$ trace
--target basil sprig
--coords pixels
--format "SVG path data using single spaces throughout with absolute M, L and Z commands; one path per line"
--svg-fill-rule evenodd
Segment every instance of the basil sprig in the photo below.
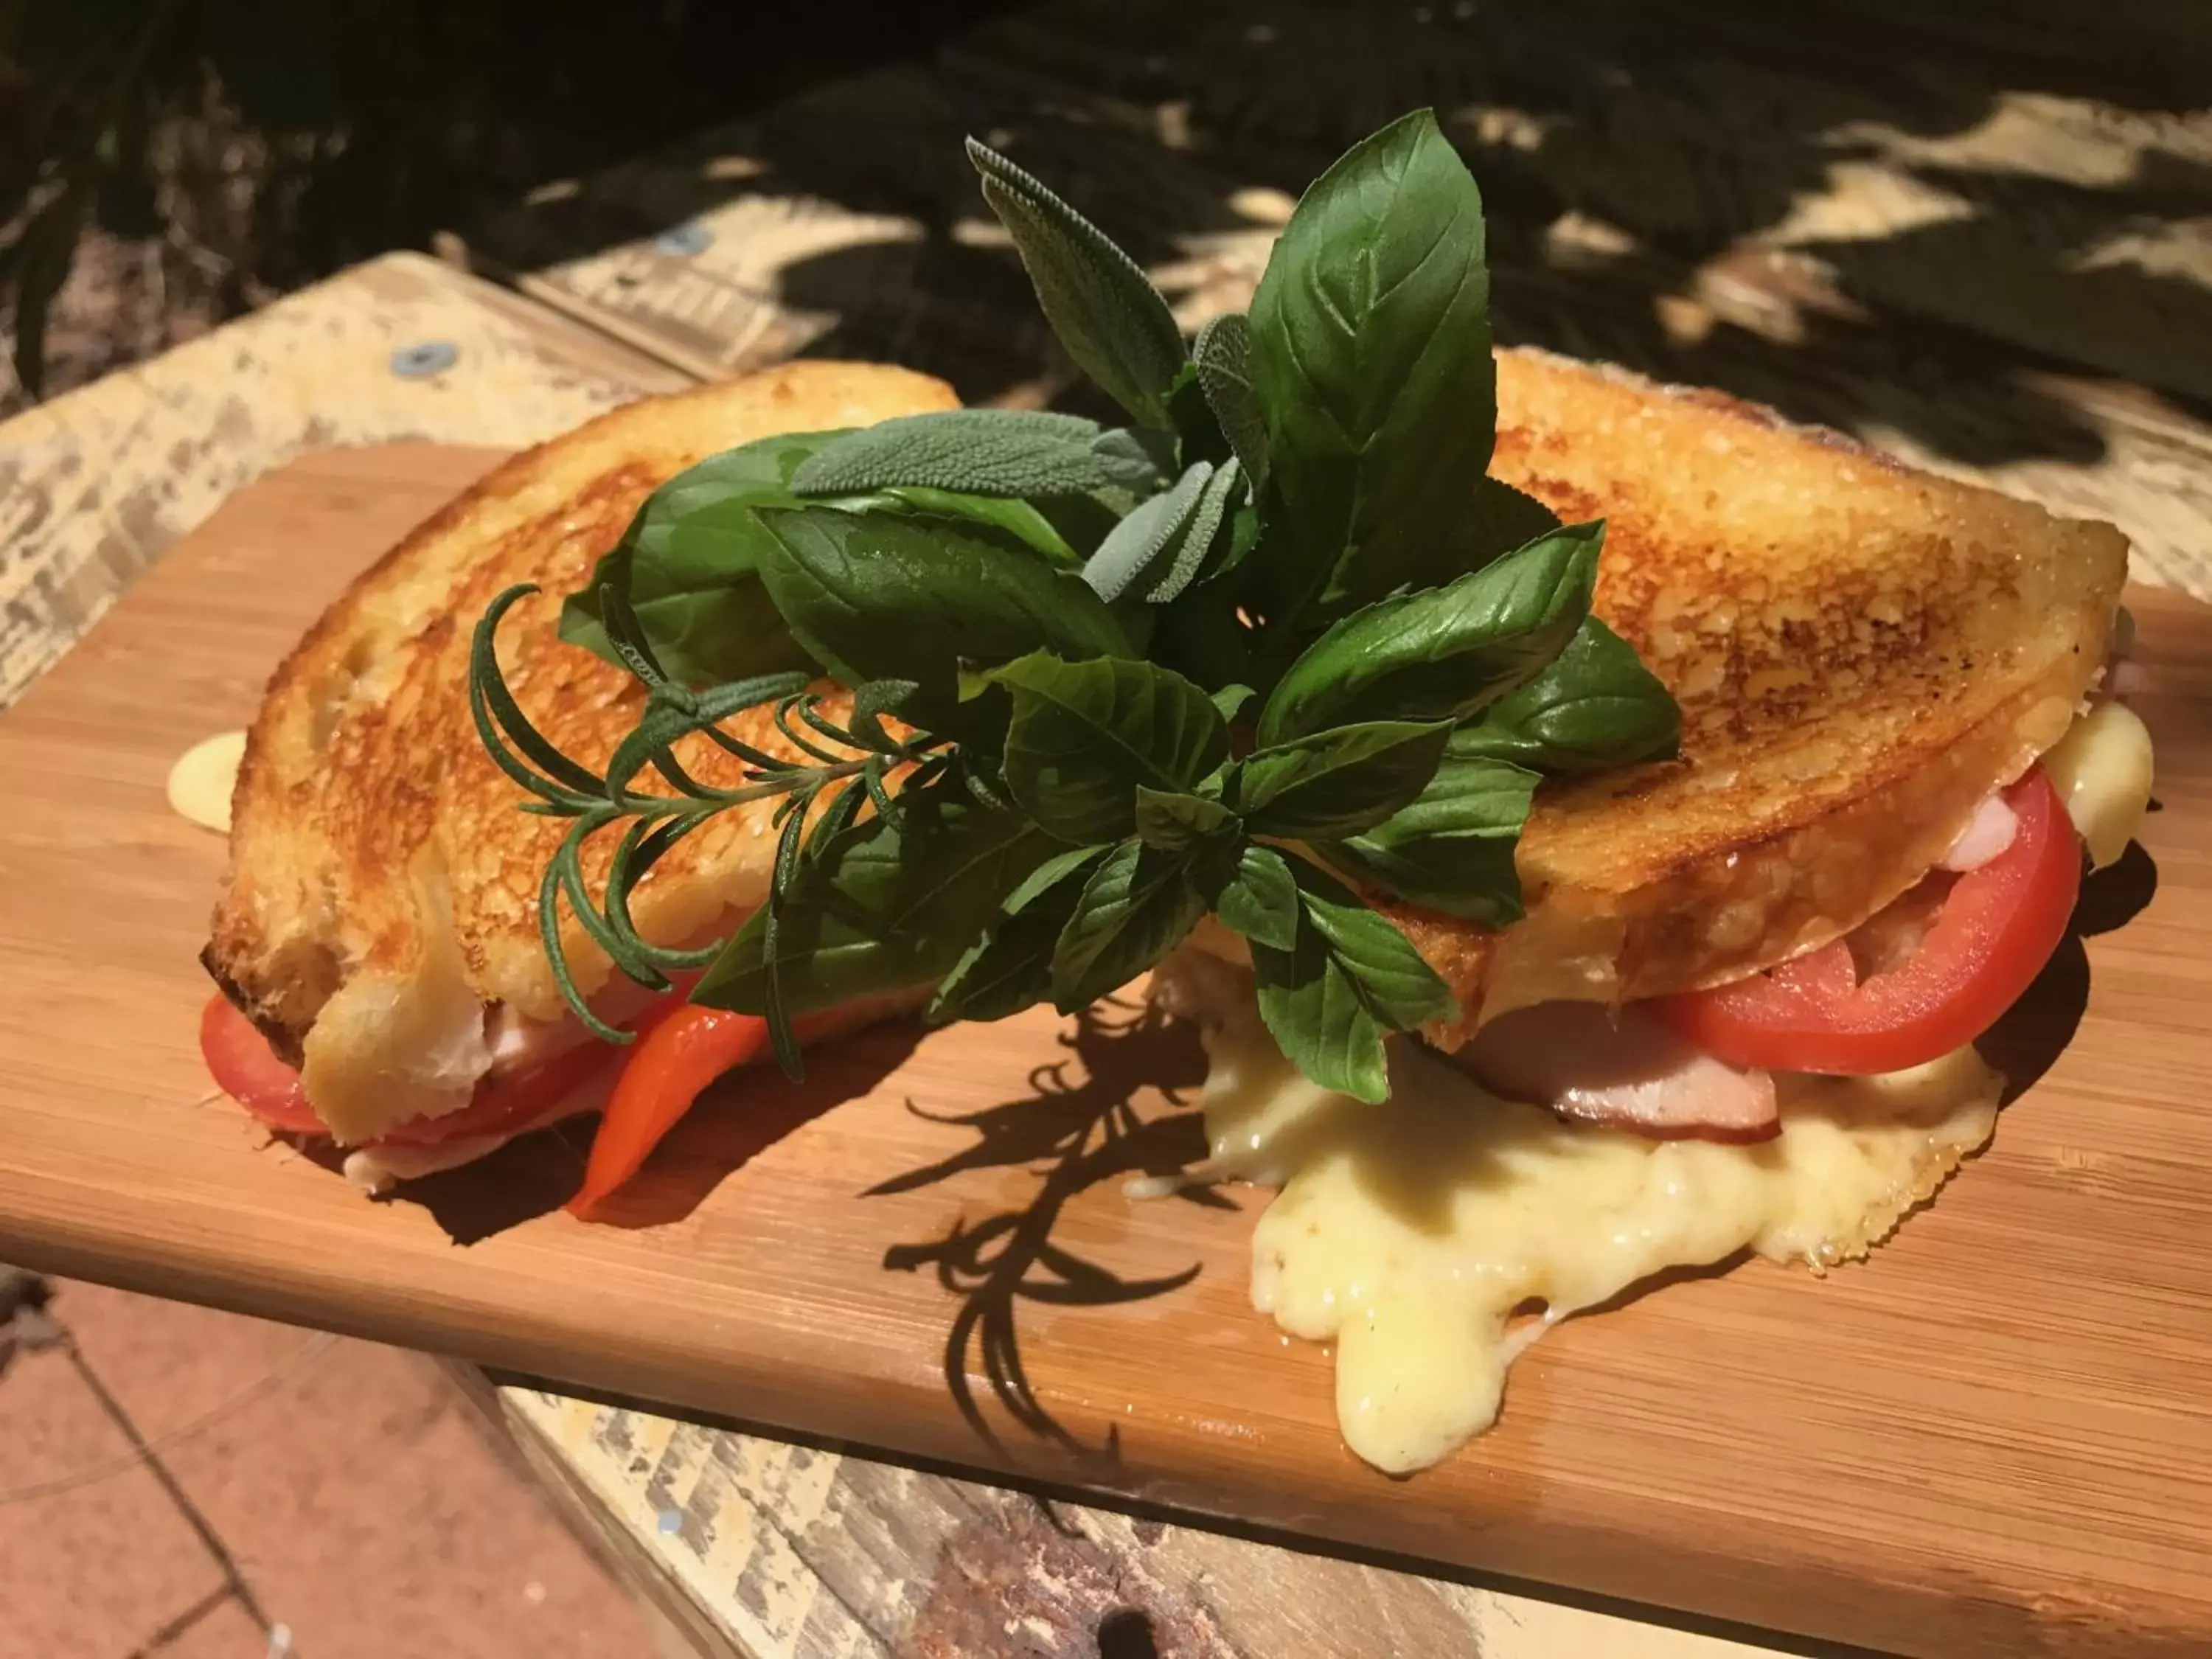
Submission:
M 786 1066 L 798 1069 L 793 1018 L 870 994 L 933 988 L 933 1018 L 998 1019 L 1041 1002 L 1076 1010 L 1158 962 L 1208 915 L 1249 944 L 1264 1019 L 1285 1052 L 1318 1083 L 1371 1100 L 1388 1092 L 1383 1037 L 1452 1014 L 1451 994 L 1373 896 L 1504 927 L 1522 914 L 1514 848 L 1542 779 L 1671 755 L 1680 711 L 1631 647 L 1591 613 L 1604 526 L 1562 525 L 1540 501 L 1487 477 L 1496 402 L 1480 193 L 1428 112 L 1417 112 L 1356 146 L 1310 189 L 1285 230 L 1247 315 L 1215 318 L 1187 348 L 1164 299 L 1109 239 L 1024 170 L 972 140 L 968 150 L 1068 354 L 1128 416 L 1125 428 L 1049 412 L 969 410 L 759 441 L 706 460 L 658 489 L 563 614 L 562 635 L 635 673 L 649 693 L 637 727 L 602 774 L 554 750 L 507 693 L 492 644 L 506 595 L 479 625 L 470 689 L 483 741 L 544 812 L 574 821 L 541 885 L 540 916 L 559 980 L 578 1006 L 558 943 L 564 906 L 629 975 L 651 986 L 709 956 L 649 944 L 630 921 L 630 895 L 671 847 L 732 806 L 775 798 L 779 836 L 769 901 L 711 956 L 696 1000 L 766 1015 Z M 710 788 L 683 768 L 678 744 L 716 742 L 744 763 L 740 784 Z M 772 751 L 730 738 L 723 722 L 765 707 L 783 739 Z M 584 880 L 583 841 L 620 830 L 604 893 Z M 822 675 L 853 688 L 850 712 L 809 683 Z

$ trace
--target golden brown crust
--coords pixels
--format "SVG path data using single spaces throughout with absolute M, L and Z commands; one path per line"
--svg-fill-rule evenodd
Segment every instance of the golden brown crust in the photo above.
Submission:
M 482 1006 L 500 1001 L 550 1018 L 561 1006 L 536 930 L 536 881 L 566 825 L 516 811 L 520 793 L 483 752 L 466 706 L 465 665 L 471 627 L 499 591 L 522 580 L 544 587 L 513 612 L 502 633 L 503 666 L 525 709 L 565 752 L 597 767 L 634 723 L 641 693 L 627 675 L 556 640 L 558 609 L 658 483 L 708 454 L 775 432 L 843 427 L 957 404 L 942 383 L 901 370 L 859 364 L 795 363 L 765 374 L 629 405 L 505 464 L 418 529 L 355 583 L 278 668 L 252 731 L 234 801 L 231 862 L 204 960 L 219 983 L 288 1052 L 302 1057 L 310 1097 L 343 1140 L 362 1140 L 403 1119 L 459 1105 L 483 1066 Z M 679 848 L 641 890 L 637 918 L 647 936 L 679 940 L 765 889 L 765 810 L 731 814 Z M 589 988 L 606 972 L 605 959 L 574 938 L 577 977 Z M 705 744 L 691 760 L 710 781 L 730 775 L 730 757 Z M 603 874 L 610 843 L 586 858 L 595 880 Z
M 1540 793 L 1517 856 L 1532 915 L 1495 938 L 1441 917 L 1399 914 L 1472 1012 L 1562 994 L 1633 997 L 1722 981 L 1826 942 L 1870 915 L 1939 860 L 1981 798 L 2057 740 L 2102 662 L 2125 571 L 2126 542 L 2111 526 L 2068 521 L 1994 492 L 1918 473 L 1838 434 L 1790 426 L 1769 410 L 1537 353 L 1501 354 L 1496 472 L 1573 520 L 1603 518 L 1608 525 L 1595 609 L 1634 645 L 1683 705 L 1680 761 L 1549 786 Z

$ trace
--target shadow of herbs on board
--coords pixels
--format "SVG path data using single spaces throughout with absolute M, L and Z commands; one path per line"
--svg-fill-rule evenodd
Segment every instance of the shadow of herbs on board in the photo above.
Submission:
M 1200 1265 L 1160 1278 L 1127 1279 L 1056 1242 L 1054 1230 L 1067 1204 L 1092 1188 L 1141 1175 L 1170 1176 L 1205 1152 L 1202 1118 L 1188 1109 L 1145 1118 L 1132 1102 L 1142 1090 L 1158 1090 L 1177 1107 L 1205 1077 L 1204 1055 L 1191 1026 L 1170 1024 L 1153 1011 L 1108 1001 L 1084 1012 L 1059 1038 L 1064 1054 L 1029 1073 L 1027 1095 L 976 1112 L 939 1117 L 908 1103 L 915 1115 L 972 1131 L 972 1144 L 941 1160 L 880 1182 L 867 1195 L 906 1192 L 981 1168 L 1025 1168 L 1038 1176 L 1028 1202 L 970 1224 L 963 1216 L 939 1240 L 892 1246 L 884 1257 L 885 1268 L 911 1272 L 929 1268 L 958 1303 L 943 1350 L 946 1388 L 964 1419 L 995 1452 L 1010 1455 L 973 1389 L 973 1367 L 978 1364 L 998 1404 L 1029 1435 L 1086 1460 L 1115 1460 L 1119 1437 L 1110 1429 L 1103 1445 L 1086 1445 L 1063 1426 L 1038 1397 L 1023 1360 L 1018 1318 L 1021 1303 L 1109 1307 L 1176 1291 L 1197 1277 Z M 1189 1188 L 1175 1194 L 1179 1200 L 1220 1210 L 1237 1207 L 1211 1188 Z

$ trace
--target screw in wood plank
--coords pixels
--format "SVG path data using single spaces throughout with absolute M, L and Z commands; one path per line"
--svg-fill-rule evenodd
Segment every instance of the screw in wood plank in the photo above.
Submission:
M 412 379 L 430 378 L 454 367 L 459 355 L 458 347 L 452 342 L 440 340 L 425 342 L 396 349 L 390 359 L 390 372 L 401 378 Z
M 655 238 L 653 246 L 657 252 L 672 256 L 694 256 L 704 251 L 714 240 L 713 233 L 698 221 L 692 220 L 670 228 Z

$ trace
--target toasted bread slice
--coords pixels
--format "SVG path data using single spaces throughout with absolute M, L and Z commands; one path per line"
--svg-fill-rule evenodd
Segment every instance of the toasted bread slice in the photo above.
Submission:
M 957 405 L 942 382 L 893 368 L 808 362 L 626 406 L 504 465 L 420 528 L 349 587 L 277 670 L 251 732 L 234 800 L 231 860 L 204 959 L 218 982 L 302 1070 L 308 1098 L 342 1143 L 368 1141 L 402 1122 L 458 1109 L 493 1061 L 485 1006 L 498 1003 L 530 1019 L 557 1019 L 563 1006 L 541 944 L 535 910 L 538 880 L 567 824 L 517 811 L 520 793 L 485 756 L 466 706 L 466 661 L 472 625 L 500 591 L 526 580 L 544 589 L 511 612 L 501 635 L 502 665 L 522 706 L 563 751 L 596 769 L 635 723 L 642 692 L 629 676 L 556 638 L 558 611 L 656 485 L 708 454 L 779 432 L 841 428 Z M 647 938 L 676 944 L 757 902 L 767 887 L 773 848 L 766 804 L 726 815 L 679 848 L 639 890 L 636 917 Z M 611 969 L 571 928 L 572 961 L 588 994 Z M 737 763 L 703 743 L 685 761 L 708 781 L 732 781 Z M 613 848 L 605 837 L 586 865 L 596 886 Z M 766 730 L 739 732 L 773 750 Z
M 1866 919 L 1939 863 L 1984 795 L 2014 779 L 2063 735 L 2104 664 L 2127 564 L 2126 539 L 2109 525 L 2070 521 L 1991 491 L 1915 471 L 1836 433 L 1790 426 L 1770 410 L 1533 351 L 1500 354 L 1495 473 L 1573 521 L 1602 518 L 1607 526 L 1595 609 L 1634 646 L 1682 704 L 1681 759 L 1544 787 L 1516 855 L 1529 914 L 1500 934 L 1411 910 L 1395 914 L 1456 993 L 1468 1019 L 1431 1035 L 1454 1044 L 1477 1018 L 1552 997 L 1622 1000 L 1722 983 L 1827 943 Z

